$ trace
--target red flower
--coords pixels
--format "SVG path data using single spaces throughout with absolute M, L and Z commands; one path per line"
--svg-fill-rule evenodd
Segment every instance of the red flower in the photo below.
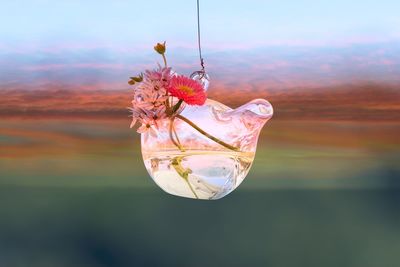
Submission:
M 190 105 L 203 105 L 207 98 L 206 93 L 204 89 L 200 83 L 183 75 L 175 76 L 171 79 L 170 86 L 167 91 L 173 96 L 178 98 Z

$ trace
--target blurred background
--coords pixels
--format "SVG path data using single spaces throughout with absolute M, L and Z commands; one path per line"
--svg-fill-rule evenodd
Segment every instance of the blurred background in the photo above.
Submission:
M 398 1 L 260 1 L 221 1 L 201 0 L 202 45 L 206 68 L 211 78 L 209 97 L 235 108 L 254 98 L 267 98 L 274 106 L 274 116 L 263 129 L 253 167 L 242 185 L 230 195 L 218 201 L 196 201 L 167 195 L 152 182 L 141 160 L 139 135 L 129 128 L 128 110 L 133 93 L 127 80 L 147 68 L 154 68 L 161 59 L 153 50 L 155 43 L 166 40 L 168 62 L 180 73 L 187 75 L 200 68 L 197 48 L 196 1 L 73 1 L 17 0 L 2 3 L 0 14 L 0 266 L 368 266 L 399 266 L 400 245 L 400 84 L 400 5 Z

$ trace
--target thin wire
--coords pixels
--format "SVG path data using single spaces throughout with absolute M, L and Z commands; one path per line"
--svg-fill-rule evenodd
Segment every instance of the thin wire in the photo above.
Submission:
M 197 0 L 197 26 L 198 44 L 199 53 L 200 63 L 202 68 L 202 72 L 204 72 L 205 68 L 204 65 L 204 61 L 202 55 L 201 46 L 201 42 L 200 25 L 200 13 L 199 0 Z

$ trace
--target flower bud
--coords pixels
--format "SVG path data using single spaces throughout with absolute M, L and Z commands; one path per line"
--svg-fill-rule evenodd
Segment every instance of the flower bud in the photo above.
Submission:
M 156 44 L 158 45 L 154 46 L 154 50 L 160 54 L 163 55 L 166 51 L 166 43 L 164 40 L 164 43 L 160 44 L 162 43 L 158 43 Z
M 138 76 L 130 77 L 130 81 L 129 79 L 128 84 L 133 85 L 138 82 L 142 82 L 143 80 L 143 74 L 141 74 Z

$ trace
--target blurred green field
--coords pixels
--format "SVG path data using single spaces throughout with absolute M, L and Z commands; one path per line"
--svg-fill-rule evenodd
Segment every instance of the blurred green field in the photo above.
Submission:
M 400 195 L 398 191 L 382 190 L 256 190 L 242 189 L 219 201 L 200 201 L 183 199 L 164 194 L 159 189 L 106 188 L 1 187 L 0 195 L 0 266 L 60 267 L 109 266 L 350 266 L 355 267 L 398 266 L 400 259 L 400 214 L 398 206 Z

